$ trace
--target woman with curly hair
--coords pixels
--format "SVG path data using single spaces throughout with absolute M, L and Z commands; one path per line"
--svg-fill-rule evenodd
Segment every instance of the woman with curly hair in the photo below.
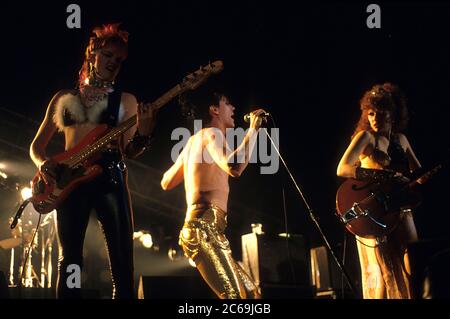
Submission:
M 67 286 L 71 272 L 68 267 L 75 264 L 82 268 L 83 260 L 83 244 L 91 210 L 95 210 L 106 242 L 113 284 L 113 298 L 132 298 L 134 294 L 133 279 L 133 217 L 128 190 L 126 166 L 123 161 L 125 156 L 134 158 L 143 152 L 147 146 L 154 126 L 154 110 L 143 103 L 138 104 L 134 95 L 121 91 L 115 82 L 123 61 L 128 57 L 128 33 L 119 29 L 119 24 L 110 24 L 93 30 L 94 35 L 90 38 L 76 88 L 58 91 L 49 103 L 45 117 L 30 147 L 30 155 L 40 172 L 41 177 L 47 183 L 57 181 L 62 167 L 47 157 L 46 147 L 52 138 L 58 131 L 64 134 L 66 151 L 72 149 L 92 130 L 100 124 L 106 124 L 112 128 L 137 114 L 137 124 L 115 140 L 111 141 L 106 149 L 102 151 L 98 163 L 103 169 L 102 174 L 93 180 L 75 189 L 57 209 L 57 219 L 58 237 L 61 245 L 58 271 L 57 298 L 80 298 L 80 289 Z
M 408 116 L 405 97 L 398 87 L 390 83 L 372 86 L 374 87 L 365 93 L 360 102 L 361 116 L 351 142 L 340 161 L 337 170 L 338 176 L 366 181 L 386 181 L 393 178 L 408 181 L 407 176 L 421 166 L 406 136 L 402 133 L 407 126 Z M 417 233 L 411 213 L 402 213 L 401 221 L 395 230 L 390 234 L 381 238 L 372 239 L 357 237 L 357 245 L 361 268 L 363 297 L 367 299 L 380 299 L 384 298 L 395 299 L 412 298 L 408 257 L 406 246 L 409 241 L 417 240 Z

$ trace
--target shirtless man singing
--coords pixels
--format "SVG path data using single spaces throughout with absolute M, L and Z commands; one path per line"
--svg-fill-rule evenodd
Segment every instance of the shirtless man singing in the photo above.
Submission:
M 208 101 L 197 112 L 205 127 L 190 138 L 174 164 L 164 175 L 160 185 L 165 190 L 169 190 L 181 183 L 184 178 L 187 206 L 187 211 L 184 225 L 179 238 L 179 243 L 183 248 L 185 256 L 193 261 L 203 278 L 220 299 L 261 298 L 258 289 L 251 278 L 232 257 L 230 246 L 224 233 L 227 223 L 227 208 L 229 189 L 228 176 L 239 177 L 247 166 L 256 142 L 257 135 L 263 119 L 264 110 L 258 109 L 250 114 L 250 127 L 240 145 L 234 150 L 229 150 L 226 140 L 226 130 L 234 127 L 234 107 L 229 101 L 226 95 L 219 93 L 215 93 L 208 95 Z M 236 161 L 235 156 L 241 159 Z

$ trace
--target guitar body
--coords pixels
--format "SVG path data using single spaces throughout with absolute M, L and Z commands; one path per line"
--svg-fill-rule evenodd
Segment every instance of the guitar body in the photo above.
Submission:
M 76 187 L 94 179 L 102 173 L 102 169 L 100 165 L 92 163 L 99 159 L 98 154 L 87 158 L 83 160 L 76 166 L 71 168 L 67 165 L 73 157 L 78 155 L 85 149 L 102 137 L 108 132 L 108 126 L 103 124 L 96 127 L 83 138 L 76 146 L 69 150 L 51 157 L 55 163 L 60 164 L 62 168 L 59 173 L 56 182 L 47 184 L 42 179 L 40 172 L 37 172 L 31 183 L 33 195 L 31 201 L 36 211 L 42 214 L 49 213 L 58 207 Z
M 363 182 L 352 179 L 347 179 L 339 188 L 337 192 L 336 199 L 337 214 L 340 220 L 351 233 L 358 236 L 366 238 L 375 238 L 384 236 L 390 234 L 398 225 L 401 219 L 401 212 L 410 210 L 414 207 L 418 206 L 420 202 L 420 196 L 410 188 L 397 182 L 393 181 L 381 185 L 377 183 L 369 182 Z

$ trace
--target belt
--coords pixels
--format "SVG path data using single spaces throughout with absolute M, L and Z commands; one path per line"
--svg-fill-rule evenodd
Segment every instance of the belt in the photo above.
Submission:
M 189 206 L 187 212 L 185 221 L 187 222 L 202 219 L 210 223 L 216 224 L 222 229 L 226 228 L 227 220 L 227 213 L 215 204 L 207 203 L 199 203 L 197 204 L 193 204 Z

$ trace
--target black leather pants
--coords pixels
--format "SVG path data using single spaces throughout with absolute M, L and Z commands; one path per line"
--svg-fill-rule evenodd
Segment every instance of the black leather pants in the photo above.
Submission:
M 92 181 L 82 185 L 73 191 L 57 211 L 57 223 L 60 248 L 58 271 L 57 298 L 81 298 L 80 289 L 67 287 L 67 279 L 73 272 L 67 272 L 67 267 L 72 264 L 80 265 L 81 270 L 83 265 L 83 244 L 91 210 L 95 211 L 106 241 L 113 284 L 113 298 L 134 298 L 133 257 L 133 215 L 126 180 L 126 173 L 124 165 L 119 154 L 115 152 L 108 152 L 102 159 L 101 164 L 104 169 L 103 174 Z

